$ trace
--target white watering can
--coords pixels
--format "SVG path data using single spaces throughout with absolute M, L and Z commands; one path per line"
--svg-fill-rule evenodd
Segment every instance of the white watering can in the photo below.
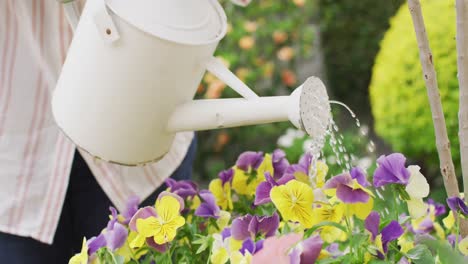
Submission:
M 169 150 L 176 132 L 202 130 L 284 121 L 290 120 L 296 127 L 304 130 L 313 137 L 319 138 L 325 135 L 330 118 L 330 108 L 325 85 L 317 78 L 311 77 L 289 96 L 259 97 L 212 55 L 219 41 L 225 36 L 227 27 L 226 16 L 218 0 L 88 0 L 80 18 L 73 0 L 58 0 L 65 3 L 66 16 L 76 31 L 53 96 L 52 107 L 57 124 L 76 145 L 98 158 L 123 165 L 140 165 L 161 159 Z M 197 88 L 206 70 L 216 76 L 240 94 L 244 98 L 193 100 Z

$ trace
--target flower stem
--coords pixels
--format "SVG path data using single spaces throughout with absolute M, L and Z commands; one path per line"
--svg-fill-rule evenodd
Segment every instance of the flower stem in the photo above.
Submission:
M 456 231 L 455 246 L 455 250 L 458 249 L 459 238 L 460 234 L 460 220 L 461 216 L 457 211 L 456 215 L 457 213 L 456 222 Z

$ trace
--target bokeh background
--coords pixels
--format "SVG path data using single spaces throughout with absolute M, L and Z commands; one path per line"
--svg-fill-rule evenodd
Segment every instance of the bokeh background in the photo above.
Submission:
M 408 158 L 408 164 L 419 164 L 431 183 L 433 196 L 439 201 L 444 196 L 429 105 L 421 70 L 417 46 L 409 13 L 404 0 L 254 0 L 245 8 L 236 6 L 227 0 L 222 2 L 227 13 L 229 24 L 228 34 L 219 45 L 216 55 L 224 61 L 236 75 L 262 96 L 281 95 L 289 94 L 309 76 L 318 76 L 326 83 L 330 98 L 347 104 L 355 113 L 359 121 L 355 120 L 344 107 L 332 106 L 335 121 L 338 129 L 328 140 L 342 144 L 326 144 L 323 155 L 333 173 L 338 173 L 345 169 L 343 164 L 348 160 L 354 165 L 359 165 L 366 168 L 375 166 L 375 160 L 379 155 L 402 151 Z M 216 176 L 218 172 L 233 165 L 238 155 L 247 150 L 270 152 L 277 148 L 285 150 L 290 161 L 296 162 L 309 144 L 307 136 L 296 130 L 288 123 L 273 124 L 199 132 L 199 148 L 194 170 L 196 179 L 202 181 Z M 457 135 L 458 85 L 456 73 L 455 22 L 454 1 L 422 0 L 422 4 L 432 48 L 454 157 L 458 175 L 460 165 Z M 197 98 L 216 98 L 239 97 L 236 93 L 213 76 L 207 73 L 197 92 Z

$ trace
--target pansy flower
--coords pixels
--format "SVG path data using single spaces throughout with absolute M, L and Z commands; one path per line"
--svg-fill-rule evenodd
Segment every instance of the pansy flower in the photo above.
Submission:
M 220 209 L 216 203 L 214 195 L 209 191 L 207 190 L 201 190 L 199 194 L 202 198 L 204 202 L 196 209 L 195 214 L 197 216 L 203 217 L 206 218 L 215 218 L 215 219 L 219 218 L 220 214 Z
M 258 185 L 265 180 L 265 173 L 268 172 L 272 175 L 274 174 L 272 160 L 272 156 L 269 154 L 265 154 L 265 156 L 259 156 L 263 153 L 259 152 L 247 152 L 242 154 L 241 154 L 234 168 L 234 174 L 232 182 L 232 188 L 239 194 L 250 196 L 254 195 Z
M 455 213 L 459 213 L 464 216 L 468 216 L 468 208 L 464 201 L 460 198 L 455 196 L 453 197 L 447 198 L 447 203 L 450 209 Z
M 397 221 L 393 220 L 379 232 L 380 218 L 379 214 L 373 210 L 365 220 L 365 228 L 369 231 L 371 235 L 371 239 L 376 245 L 378 249 L 377 256 L 382 259 L 387 252 L 388 250 L 388 244 L 394 240 L 398 239 L 404 232 L 403 228 L 400 225 Z
M 372 197 L 373 193 L 364 186 L 370 186 L 370 183 L 366 179 L 364 172 L 359 168 L 354 168 L 348 173 L 343 173 L 332 178 L 324 185 L 324 193 L 330 196 L 335 196 L 347 206 L 345 211 L 348 216 L 356 215 L 359 219 L 365 219 L 372 210 L 374 202 Z
M 414 219 L 420 218 L 425 215 L 429 208 L 428 204 L 424 203 L 423 199 L 429 195 L 429 185 L 426 179 L 420 172 L 420 167 L 415 165 L 407 167 L 409 172 L 410 172 L 410 176 L 407 184 L 405 189 L 408 194 L 410 199 L 406 201 L 410 215 Z
M 308 228 L 312 227 L 313 223 L 314 223 L 312 209 L 312 204 L 314 200 L 313 189 L 308 185 L 296 180 L 292 180 L 283 185 L 273 187 L 270 193 L 271 200 L 282 216 L 285 221 L 299 222 L 303 227 Z
M 284 151 L 280 149 L 276 149 L 272 154 L 272 163 L 274 172 L 273 177 L 274 179 L 278 179 L 282 177 L 287 168 L 290 166 L 285 153 Z
M 323 222 L 329 222 L 342 223 L 345 215 L 345 204 L 333 200 L 338 200 L 332 198 L 329 203 L 323 204 L 319 207 L 313 208 L 314 220 L 314 225 Z M 320 229 L 320 235 L 322 239 L 328 243 L 331 243 L 339 240 L 341 241 L 346 240 L 347 237 L 346 232 L 336 227 L 327 225 Z
M 247 214 L 247 215 L 239 217 L 233 220 L 231 227 L 231 232 L 234 239 L 240 240 L 244 240 L 248 238 L 255 238 L 259 234 L 267 237 L 275 235 L 276 232 L 279 226 L 279 217 L 276 212 L 271 216 L 260 216 Z
M 231 196 L 231 187 L 232 181 L 234 174 L 234 169 L 229 169 L 219 173 L 219 178 L 212 180 L 209 185 L 209 189 L 214 196 L 217 204 L 224 210 L 229 210 L 233 209 L 233 204 Z
M 285 175 L 289 175 L 294 177 L 297 180 L 304 183 L 309 184 L 310 184 L 309 175 L 310 167 L 312 162 L 313 156 L 309 153 L 305 153 L 300 159 L 298 163 L 290 165 L 285 171 Z
M 427 198 L 427 203 L 429 206 L 429 210 L 434 210 L 435 216 L 437 217 L 445 214 L 446 212 L 446 207 L 442 204 L 434 201 L 433 199 L 429 198 L 428 200 Z
M 394 153 L 387 156 L 383 155 L 377 159 L 378 167 L 374 173 L 373 182 L 375 187 L 380 187 L 389 184 L 398 184 L 407 185 L 409 180 L 410 174 L 408 170 L 405 166 L 406 159 L 403 154 L 399 153 Z
M 294 179 L 294 176 L 285 174 L 284 176 L 277 180 L 276 180 L 272 177 L 271 176 L 269 172 L 265 172 L 265 179 L 267 180 L 261 183 L 257 186 L 255 196 L 254 205 L 258 205 L 265 204 L 271 202 L 270 193 L 271 189 L 275 186 L 283 185 L 290 181 Z
M 69 260 L 69 264 L 88 264 L 88 248 L 87 243 L 85 237 L 83 240 L 81 252 L 75 255 Z
M 177 181 L 171 178 L 167 178 L 169 179 L 166 179 L 165 183 L 168 187 L 168 191 L 170 192 L 178 195 L 184 199 L 195 196 L 197 194 L 198 190 L 198 185 L 194 182 L 189 180 L 185 180 Z
M 155 208 L 150 207 L 146 207 L 137 212 L 130 222 L 130 228 L 138 233 L 138 236 L 131 242 L 130 246 L 134 248 L 143 246 L 144 242 L 149 238 L 152 238 L 155 244 L 160 245 L 170 242 L 175 238 L 177 229 L 185 224 L 185 219 L 179 214 L 184 208 L 184 203 L 181 197 L 172 193 L 164 192 L 161 193 L 156 201 Z
M 138 209 L 140 202 L 140 198 L 137 196 L 133 196 L 129 198 L 127 202 L 126 207 L 122 214 L 123 219 L 122 223 L 124 224 L 128 224 L 133 216 L 138 210 Z

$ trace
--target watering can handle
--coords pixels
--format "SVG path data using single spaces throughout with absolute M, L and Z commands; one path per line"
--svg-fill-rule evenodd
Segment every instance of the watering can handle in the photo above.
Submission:
M 221 60 L 213 56 L 205 61 L 205 66 L 207 70 L 225 83 L 242 96 L 246 99 L 250 100 L 254 100 L 260 97 L 254 92 L 234 74 L 223 64 Z
M 94 0 L 93 4 L 95 5 L 93 17 L 94 23 L 95 23 L 99 33 L 106 43 L 112 43 L 119 39 L 120 37 L 119 33 L 111 17 L 108 12 L 105 0 Z M 63 4 L 66 17 L 74 32 L 77 27 L 80 18 L 79 9 L 76 0 L 56 0 Z

